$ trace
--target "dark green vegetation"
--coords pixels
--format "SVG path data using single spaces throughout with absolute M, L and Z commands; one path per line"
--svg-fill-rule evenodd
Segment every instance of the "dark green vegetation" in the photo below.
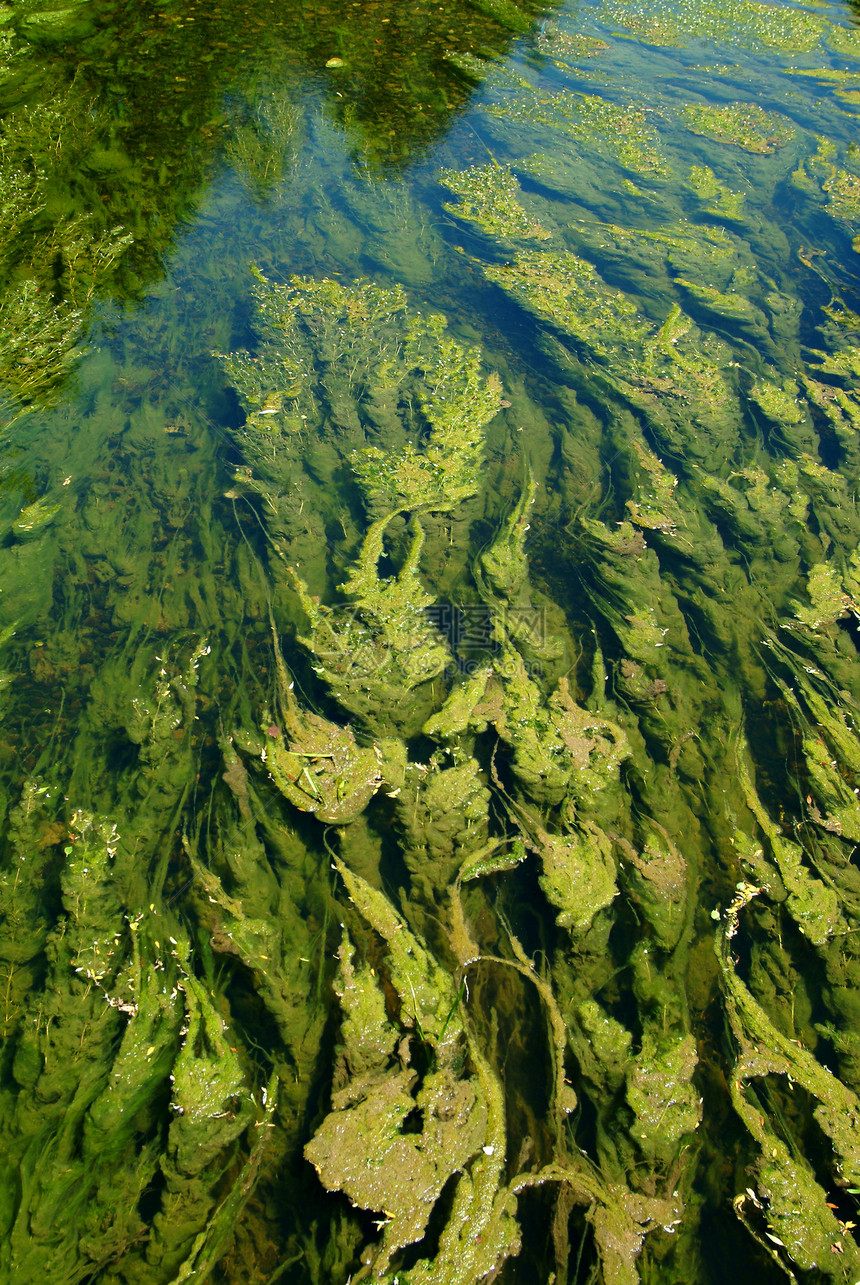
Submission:
M 401 7 L 170 3 L 12 4 L 0 8 L 3 433 L 0 460 L 0 801 L 4 852 L 0 873 L 0 1282 L 232 1282 L 610 1285 L 860 1280 L 860 665 L 860 321 L 857 298 L 860 168 L 853 136 L 860 39 L 848 13 L 756 4 L 626 6 L 538 16 L 505 0 Z

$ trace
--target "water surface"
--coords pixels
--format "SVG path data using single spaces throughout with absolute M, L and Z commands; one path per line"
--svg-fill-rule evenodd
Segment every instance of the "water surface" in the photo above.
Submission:
M 665 3 L 340 5 L 79 4 L 60 9 L 21 0 L 0 10 L 1 329 L 0 626 L 2 637 L 0 968 L 4 1037 L 0 1066 L 0 1280 L 590 1283 L 859 1280 L 860 878 L 858 317 L 860 32 L 851 6 Z

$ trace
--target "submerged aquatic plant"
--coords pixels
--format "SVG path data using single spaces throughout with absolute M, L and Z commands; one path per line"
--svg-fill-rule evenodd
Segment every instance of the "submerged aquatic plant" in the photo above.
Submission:
M 247 342 L 220 365 L 240 400 L 225 498 L 213 442 L 163 374 L 122 364 L 122 416 L 101 412 L 134 321 L 95 354 L 80 416 L 21 417 L 2 474 L 3 802 L 8 859 L 0 872 L 2 1274 L 64 1280 L 301 1279 L 466 1285 L 495 1276 L 603 1282 L 712 1279 L 706 1228 L 715 1226 L 750 1274 L 855 1281 L 859 1271 L 853 1212 L 858 1185 L 860 708 L 855 629 L 860 590 L 856 489 L 860 362 L 841 273 L 805 241 L 781 258 L 785 191 L 835 236 L 853 235 L 854 152 L 811 135 L 791 93 L 771 98 L 781 112 L 737 111 L 730 66 L 722 106 L 689 109 L 695 83 L 655 106 L 634 88 L 642 50 L 624 42 L 625 88 L 558 89 L 558 63 L 612 50 L 608 39 L 537 31 L 515 72 L 453 49 L 443 61 L 463 85 L 488 77 L 477 124 L 492 161 L 455 139 L 439 178 L 462 247 L 429 237 L 444 272 L 383 241 L 440 191 L 424 177 L 385 207 L 366 175 L 327 171 L 312 204 L 278 181 L 294 140 L 286 97 L 233 105 L 225 152 L 277 224 L 293 199 L 302 209 L 288 254 L 257 244 L 252 340 L 231 338 L 221 317 L 195 352 Z M 732 42 L 852 57 L 852 33 L 818 12 L 743 2 L 728 7 L 612 9 L 656 44 L 730 32 Z M 493 301 L 492 375 L 446 285 L 447 321 L 425 302 L 459 273 L 472 299 Z M 316 64 L 350 91 L 331 113 L 355 111 L 372 36 L 357 51 L 325 49 Z M 200 377 L 171 335 L 158 361 L 187 393 Z M 35 168 L 7 190 L 16 217 L 42 190 Z M 18 27 L 47 42 L 68 20 L 21 13 Z M 57 322 L 45 371 L 66 369 L 74 346 Z M 83 251 L 67 271 L 84 301 L 98 276 Z M 406 264 L 402 287 L 365 279 L 380 262 Z M 193 290 L 170 289 L 151 312 L 194 307 Z M 316 276 L 313 219 L 333 233 Z M 493 4 L 498 20 L 518 24 L 521 11 Z M 43 281 L 22 272 L 24 303 Z M 104 471 L 77 485 L 84 458 Z M 303 275 L 275 280 L 298 257 Z

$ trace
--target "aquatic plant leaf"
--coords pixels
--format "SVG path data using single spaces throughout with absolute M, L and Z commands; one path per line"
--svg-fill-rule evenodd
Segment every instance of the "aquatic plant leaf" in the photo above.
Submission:
M 262 752 L 262 759 L 281 793 L 299 810 L 313 813 L 322 821 L 329 823 L 346 823 L 362 812 L 383 781 L 381 766 L 383 757 L 378 747 L 359 748 L 352 731 L 310 712 L 300 711 L 296 701 L 290 700 L 282 715 L 283 729 L 268 724 L 268 741 Z
M 484 445 L 484 428 L 501 408 L 501 385 L 496 375 L 484 376 L 479 349 L 466 349 L 446 334 L 446 319 L 437 313 L 410 319 L 404 341 L 404 357 L 410 368 L 420 371 L 417 393 L 420 406 L 430 427 L 429 437 L 419 450 L 409 441 L 401 452 L 387 452 L 371 446 L 352 455 L 352 465 L 373 513 L 421 509 L 448 510 L 477 492 Z
M 639 848 L 617 836 L 613 836 L 623 855 L 626 882 L 630 888 L 633 899 L 653 931 L 658 944 L 668 952 L 677 946 L 687 921 L 690 898 L 690 875 L 688 862 L 665 828 L 655 821 L 643 822 Z
M 515 93 L 489 107 L 490 114 L 511 121 L 540 125 L 548 124 L 578 141 L 586 141 L 615 159 L 623 167 L 639 175 L 666 175 L 668 168 L 658 135 L 648 124 L 646 114 L 640 105 L 615 103 L 600 96 L 567 90 L 552 94 Z
M 456 1011 L 457 992 L 452 978 L 408 928 L 384 895 L 347 867 L 339 858 L 334 862 L 343 879 L 350 897 L 365 920 L 388 944 L 391 981 L 402 1003 L 401 1024 L 420 1028 L 423 1035 L 434 1047 L 440 1060 L 448 1060 L 463 1035 L 462 1023 Z
M 417 1076 L 409 1069 L 372 1078 L 367 1075 L 333 1097 L 333 1109 L 304 1150 L 326 1188 L 343 1191 L 359 1207 L 385 1213 L 383 1243 L 373 1265 L 376 1276 L 382 1275 L 391 1255 L 404 1246 L 421 1239 L 445 1182 L 478 1152 L 485 1136 L 486 1114 L 470 1080 L 456 1080 L 449 1067 L 425 1076 L 414 1097 L 410 1091 Z M 423 1125 L 419 1133 L 401 1131 L 405 1118 L 418 1110 Z
M 575 831 L 559 835 L 550 834 L 534 826 L 532 832 L 532 843 L 536 845 L 541 861 L 542 873 L 539 877 L 541 887 L 551 905 L 559 912 L 556 922 L 574 933 L 583 934 L 591 925 L 596 914 L 607 907 L 618 894 L 615 863 L 609 838 L 596 826 L 583 818 Z
M 612 0 L 610 11 L 614 20 L 622 23 L 649 43 L 665 46 L 682 45 L 693 39 L 773 49 L 789 53 L 810 51 L 819 47 L 822 40 L 843 29 L 833 27 L 821 16 L 802 9 L 793 9 L 756 0 L 733 0 L 728 8 L 723 4 L 709 2 L 693 6 L 658 3 L 643 11 L 630 0 Z
M 486 728 L 486 720 L 482 718 L 478 709 L 493 671 L 490 664 L 480 668 L 453 687 L 441 708 L 428 718 L 422 729 L 424 734 L 434 739 L 444 741 L 461 735 L 471 728 L 479 732 Z
M 453 762 L 445 766 L 408 764 L 403 787 L 396 800 L 398 826 L 401 835 L 403 859 L 410 873 L 412 889 L 416 899 L 428 907 L 446 901 L 451 887 L 463 863 L 486 848 L 490 813 L 490 791 L 481 765 L 473 756 L 461 757 L 454 751 Z
M 341 706 L 362 718 L 371 731 L 382 730 L 394 719 L 416 723 L 421 713 L 414 690 L 440 674 L 449 662 L 450 650 L 426 618 L 425 609 L 434 601 L 424 588 L 417 568 L 425 536 L 417 519 L 413 519 L 411 543 L 406 560 L 396 576 L 382 579 L 376 570 L 384 551 L 383 538 L 391 516 L 374 522 L 365 539 L 361 555 L 342 591 L 348 596 L 348 606 L 338 609 L 317 603 L 294 571 L 291 580 L 313 631 L 300 639 L 316 659 L 315 667 Z

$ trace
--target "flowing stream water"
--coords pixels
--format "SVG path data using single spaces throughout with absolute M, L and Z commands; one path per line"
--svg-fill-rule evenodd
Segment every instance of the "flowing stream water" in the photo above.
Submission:
M 860 259 L 860 13 L 849 4 L 600 0 L 545 7 L 507 0 L 202 3 L 197 0 L 14 0 L 0 5 L 0 808 L 0 1285 L 185 1282 L 590 1285 L 860 1281 Z

